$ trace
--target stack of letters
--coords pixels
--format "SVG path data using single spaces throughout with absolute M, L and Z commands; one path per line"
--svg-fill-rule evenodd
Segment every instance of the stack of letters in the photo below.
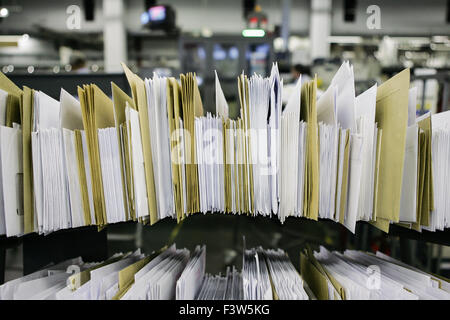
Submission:
M 303 83 L 299 80 L 285 107 L 281 102 L 283 83 L 275 63 L 269 77 L 239 75 L 238 79 L 239 115 L 230 119 L 227 103 L 216 73 L 216 114 L 205 113 L 195 74 L 181 74 L 179 80 L 154 75 L 152 79 L 142 79 L 123 65 L 132 93 L 131 98 L 113 82 L 111 99 L 94 84 L 80 85 L 77 99 L 62 89 L 58 101 L 39 91 L 25 87 L 21 89 L 0 73 L 0 235 L 19 236 L 33 232 L 47 234 L 58 230 L 93 225 L 101 228 L 108 224 L 132 220 L 151 225 L 167 217 L 180 221 L 191 214 L 212 212 L 276 217 L 283 223 L 289 216 L 313 219 L 331 219 L 355 233 L 356 221 L 366 221 L 387 232 L 391 223 L 416 230 L 442 230 L 450 225 L 450 199 L 447 195 L 450 179 L 450 112 L 415 117 L 417 91 L 410 87 L 409 68 L 380 85 L 376 84 L 356 97 L 353 67 L 345 61 L 333 78 L 329 87 L 317 98 L 317 79 Z

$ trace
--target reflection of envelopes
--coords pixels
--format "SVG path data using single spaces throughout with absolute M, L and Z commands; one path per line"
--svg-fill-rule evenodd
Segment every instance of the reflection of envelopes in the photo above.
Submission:
M 128 266 L 120 271 L 119 274 L 118 291 L 116 295 L 111 300 L 119 300 L 127 291 L 131 287 L 134 282 L 134 274 L 137 272 L 151 260 L 151 256 L 148 256 Z
M 73 291 L 78 289 L 90 280 L 90 273 L 94 270 L 115 262 L 116 262 L 124 258 L 124 255 L 120 254 L 121 255 L 116 255 L 101 263 L 95 265 L 87 269 L 73 275 L 68 278 L 68 284 L 71 290 Z
M 378 87 L 377 95 L 376 118 L 378 125 L 383 131 L 381 146 L 378 183 L 377 196 L 377 217 L 397 222 L 399 221 L 400 204 L 405 147 L 406 131 L 408 116 L 409 74 L 409 69 L 406 69 L 384 83 Z
M 111 300 L 120 300 L 124 295 L 130 288 L 134 283 L 135 279 L 134 278 L 135 274 L 140 270 L 153 259 L 166 249 L 168 247 L 164 247 L 156 252 L 155 252 L 148 256 L 128 266 L 120 271 L 118 276 L 119 278 L 118 287 L 118 291 L 116 295 Z
M 345 300 L 345 290 L 341 285 L 330 273 L 326 271 L 316 259 L 313 254 L 311 248 L 308 246 L 305 252 L 300 252 L 300 269 L 302 277 L 307 283 L 310 288 L 313 292 L 316 297 L 320 300 Z M 334 296 L 330 296 L 329 288 L 331 285 L 334 289 Z

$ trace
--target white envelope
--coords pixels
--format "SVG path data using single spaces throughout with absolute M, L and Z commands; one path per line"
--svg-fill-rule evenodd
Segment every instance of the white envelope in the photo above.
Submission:
M 3 189 L 3 200 L 6 230 L 7 237 L 23 235 L 24 229 L 23 202 L 23 171 L 22 166 L 23 162 L 22 155 L 22 133 L 20 129 L 0 126 L 0 145 L 2 186 L 10 186 Z
M 350 145 L 349 170 L 348 181 L 347 204 L 346 213 L 344 219 L 344 225 L 353 233 L 355 233 L 355 228 L 357 219 L 359 195 L 360 191 L 362 163 L 362 137 L 353 133 L 351 136 Z
M 355 92 L 354 81 L 353 66 L 350 66 L 349 62 L 345 61 L 341 66 L 333 78 L 331 82 L 330 86 L 336 86 L 337 90 L 337 120 L 341 127 L 345 129 L 351 129 L 352 132 L 356 132 L 355 107 Z
M 81 109 L 80 102 L 65 90 L 61 88 L 60 99 L 60 117 L 59 121 L 60 123 L 60 127 L 72 130 L 81 129 L 85 128 L 83 126 Z
M 317 101 L 317 120 L 319 123 L 322 122 L 329 125 L 337 125 L 337 114 L 336 116 L 337 110 L 337 87 L 334 85 L 330 85 L 324 93 L 320 97 Z
M 120 159 L 117 132 L 116 128 L 112 127 L 111 128 L 99 129 L 98 132 L 98 138 L 103 184 L 107 218 L 108 223 L 113 223 L 125 221 L 126 219 L 125 209 L 123 200 L 123 185 L 120 166 L 121 166 Z
M 142 147 L 142 143 L 140 131 L 139 116 L 138 112 L 131 108 L 127 103 L 126 110 L 126 119 L 128 124 L 129 145 L 132 161 L 132 170 L 134 185 L 136 215 L 138 218 L 148 216 L 149 212 L 147 196 L 146 182 L 145 178 L 144 161 Z
M 145 79 L 145 86 L 147 94 L 147 99 L 151 145 L 155 187 L 159 220 L 168 217 L 173 217 L 175 213 L 172 186 L 172 171 L 170 149 L 169 125 L 168 123 L 166 85 L 167 79 L 164 77 L 159 77 L 155 72 L 153 79 Z
M 69 192 L 70 208 L 73 228 L 84 226 L 87 224 L 84 220 L 84 210 L 83 208 L 81 192 L 79 176 L 75 143 L 75 136 L 74 131 L 63 128 L 63 135 L 65 158 L 64 156 L 65 161 L 66 175 L 68 184 Z
M 205 266 L 206 246 L 197 246 L 194 253 L 183 272 L 179 278 L 176 283 L 176 300 L 193 300 L 198 294 L 201 288 L 205 272 Z
M 60 128 L 60 103 L 56 100 L 41 91 L 34 91 L 34 97 L 33 104 L 34 102 L 33 115 L 33 131 L 37 131 L 42 129 L 55 128 Z
M 229 113 L 228 109 L 228 104 L 226 100 L 220 84 L 219 77 L 218 79 L 217 71 L 215 71 L 215 90 L 216 98 L 215 103 L 216 101 L 216 114 L 224 119 L 228 119 L 228 115 Z
M 281 159 L 280 161 L 281 153 L 281 124 L 282 102 L 282 95 L 283 81 L 280 77 L 277 63 L 274 63 L 271 70 L 270 81 L 271 90 L 270 95 L 270 109 L 269 124 L 268 128 L 269 132 L 269 156 L 271 171 L 270 169 L 271 174 L 269 177 L 270 183 L 270 187 L 272 210 L 274 214 L 278 213 L 279 198 L 280 190 L 280 167 Z
M 417 99 L 417 87 L 413 87 L 409 89 L 408 109 L 408 127 L 416 123 L 416 119 Z
M 376 84 L 356 97 L 355 102 L 355 111 L 357 126 L 357 132 L 362 138 L 362 157 L 361 188 L 359 200 L 357 220 L 362 220 L 369 221 L 373 214 L 374 182 L 374 174 L 376 161 L 376 153 L 375 151 L 377 138 L 376 133 L 375 113 L 376 103 L 377 86 Z

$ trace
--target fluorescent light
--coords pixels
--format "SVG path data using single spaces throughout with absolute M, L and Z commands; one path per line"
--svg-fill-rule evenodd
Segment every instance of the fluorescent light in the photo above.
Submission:
M 19 45 L 19 41 L 21 41 L 22 37 L 23 36 L 7 35 L 0 35 L 0 47 L 16 47 Z
M 328 42 L 331 43 L 354 44 L 357 44 L 362 43 L 362 37 L 358 36 L 329 36 L 328 38 Z
M 434 42 L 441 43 L 445 43 L 449 41 L 449 37 L 445 36 L 432 36 L 433 43 Z
M 22 36 L 20 35 L 0 35 L 0 42 L 19 42 L 22 38 Z
M 265 31 L 262 29 L 245 29 L 242 31 L 242 35 L 245 37 L 264 37 L 265 35 Z

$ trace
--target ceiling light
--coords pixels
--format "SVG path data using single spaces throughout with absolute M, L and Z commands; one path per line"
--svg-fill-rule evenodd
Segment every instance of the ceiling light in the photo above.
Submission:
M 0 16 L 1 18 L 5 18 L 9 16 L 9 10 L 6 8 L 4 7 L 0 9 Z

